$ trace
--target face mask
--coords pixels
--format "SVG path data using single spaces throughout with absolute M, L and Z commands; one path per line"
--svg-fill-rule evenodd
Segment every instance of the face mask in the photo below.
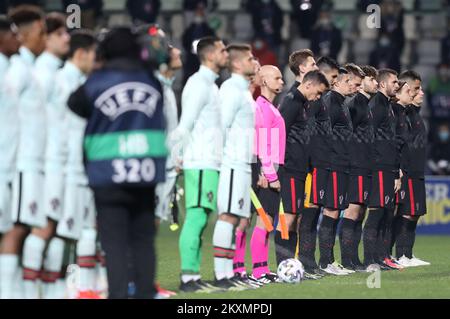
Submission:
M 389 38 L 386 37 L 382 37 L 380 40 L 380 44 L 382 47 L 386 47 L 390 45 L 390 42 Z
M 447 142 L 449 139 L 450 135 L 449 131 L 441 131 L 437 134 L 439 135 L 439 139 L 443 142 Z
M 197 14 L 194 18 L 194 23 L 199 24 L 203 23 L 204 21 L 203 17 L 198 15 Z

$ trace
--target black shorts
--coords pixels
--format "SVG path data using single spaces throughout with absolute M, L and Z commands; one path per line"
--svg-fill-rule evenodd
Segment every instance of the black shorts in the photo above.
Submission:
M 396 173 L 391 171 L 372 171 L 372 184 L 370 192 L 369 201 L 369 208 L 393 208 L 395 204 L 395 197 L 394 186 L 396 177 Z
M 258 162 L 257 164 L 252 164 L 252 187 L 260 202 L 266 213 L 273 218 L 277 215 L 280 207 L 280 193 L 275 190 L 268 188 L 264 189 L 257 186 L 261 166 Z M 252 202 L 251 212 L 257 212 Z
M 369 201 L 369 197 L 371 185 L 371 177 L 364 175 L 349 175 L 349 179 L 347 195 L 347 203 L 362 205 L 367 206 Z
M 427 210 L 426 205 L 426 199 L 425 182 L 424 178 L 410 178 L 406 176 L 403 176 L 402 181 L 402 188 L 400 192 L 400 198 L 403 197 L 400 201 L 399 206 L 399 213 L 403 215 L 414 216 L 420 216 L 425 215 Z
M 320 206 L 324 206 L 325 202 L 325 193 L 327 186 L 328 179 L 330 172 L 329 170 L 322 168 L 313 168 L 311 173 L 312 177 L 311 184 L 310 199 L 310 203 Z
M 305 176 L 300 176 L 297 174 L 290 172 L 285 171 L 287 170 L 282 170 L 280 175 L 281 189 L 281 199 L 283 203 L 283 206 L 285 213 L 294 214 L 299 214 L 304 205 L 305 193 Z
M 349 179 L 348 173 L 341 172 L 335 171 L 331 171 L 328 180 L 327 184 L 327 188 L 325 192 L 325 203 L 324 207 L 329 209 L 338 210 L 345 210 L 348 206 L 347 195 L 347 191 Z

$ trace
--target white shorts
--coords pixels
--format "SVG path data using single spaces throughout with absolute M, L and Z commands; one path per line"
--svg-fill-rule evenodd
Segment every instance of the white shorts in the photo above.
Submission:
M 91 228 L 95 227 L 95 222 L 96 214 L 93 194 L 91 190 L 88 186 L 72 184 L 66 184 L 63 208 L 63 214 L 57 226 L 57 234 L 64 238 L 76 240 L 80 239 L 81 232 L 83 228 Z
M 63 210 L 64 190 L 64 174 L 47 173 L 45 176 L 45 186 L 44 205 L 44 209 L 47 217 L 55 221 L 59 221 L 62 215 Z
M 170 204 L 174 195 L 174 188 L 176 181 L 176 176 L 166 176 L 166 180 L 164 183 L 160 183 L 156 186 L 155 193 L 156 204 L 155 215 L 162 220 L 165 221 L 169 220 L 171 213 L 171 209 Z
M 44 209 L 43 208 L 43 195 L 44 174 L 37 172 L 18 172 L 14 180 L 12 189 L 13 193 L 12 214 L 12 219 L 13 223 L 19 223 L 33 227 L 44 228 L 47 224 L 47 217 Z
M 219 214 L 226 213 L 230 213 L 243 218 L 250 218 L 250 199 L 251 177 L 251 173 L 249 172 L 222 167 L 220 173 L 218 191 L 218 210 Z
M 13 225 L 11 215 L 12 193 L 12 186 L 10 182 L 0 181 L 0 233 L 5 233 L 11 229 Z

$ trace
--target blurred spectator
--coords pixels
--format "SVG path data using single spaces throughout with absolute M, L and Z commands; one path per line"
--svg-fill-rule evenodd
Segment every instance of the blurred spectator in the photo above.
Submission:
M 193 21 L 195 17 L 195 13 L 198 8 L 201 7 L 205 10 L 205 12 L 209 9 L 210 11 L 214 11 L 217 7 L 218 5 L 217 0 L 183 0 L 183 4 L 184 20 L 185 26 L 190 26 Z
M 437 69 L 437 75 L 429 81 L 426 95 L 427 99 L 430 116 L 430 137 L 432 138 L 436 136 L 437 126 L 442 123 L 448 123 L 450 116 L 450 68 L 449 64 L 441 63 Z
M 127 0 L 126 7 L 131 17 L 134 24 L 142 24 L 155 23 L 160 10 L 161 5 L 161 1 L 157 0 Z
M 429 168 L 434 175 L 450 175 L 450 132 L 448 123 L 444 123 L 439 125 L 437 131 L 437 137 L 436 142 L 433 143 L 431 147 L 428 163 Z
M 331 18 L 331 12 L 327 10 L 320 11 L 319 19 L 311 34 L 311 50 L 318 56 L 328 56 L 336 60 L 342 46 L 342 34 L 340 29 L 335 26 Z
M 197 55 L 193 53 L 193 49 L 192 45 L 194 41 L 206 36 L 214 36 L 215 34 L 214 30 L 209 26 L 206 20 L 206 10 L 203 5 L 199 5 L 196 10 L 193 21 L 183 34 L 182 39 L 183 47 L 185 51 L 185 61 L 183 64 L 183 83 L 185 83 L 190 76 L 197 71 L 200 65 Z
M 391 40 L 387 34 L 381 33 L 375 49 L 371 52 L 369 60 L 369 64 L 373 66 L 378 69 L 385 68 L 390 68 L 395 70 L 399 73 L 401 66 L 400 55 L 396 49 L 396 45 Z
M 317 20 L 322 6 L 325 1 L 323 0 L 290 0 L 291 8 L 291 21 L 297 24 L 298 30 L 300 34 L 300 37 L 310 39 L 311 35 L 311 31 Z
M 41 0 L 3 0 L 0 2 L 6 2 L 8 7 L 14 7 L 20 5 L 26 4 L 33 5 L 41 6 L 43 5 L 43 1 Z
M 447 34 L 441 41 L 441 62 L 443 63 L 450 64 L 450 17 L 448 17 L 447 20 Z
M 380 33 L 388 36 L 390 41 L 392 45 L 393 50 L 396 50 L 398 55 L 401 56 L 405 41 L 405 36 L 403 27 L 404 15 L 404 10 L 401 2 L 397 0 L 384 0 L 381 4 L 381 26 Z
M 268 45 L 264 40 L 260 38 L 257 38 L 253 41 L 252 46 L 252 51 L 255 57 L 259 62 L 262 65 L 277 65 L 277 58 L 276 54 L 272 51 Z
M 277 2 L 274 0 L 248 0 L 246 3 L 246 9 L 252 17 L 252 23 L 255 34 L 256 37 L 263 39 L 269 46 L 273 50 L 278 53 L 279 48 L 282 42 L 281 31 L 283 24 L 283 13 Z
M 95 29 L 99 18 L 103 15 L 103 0 L 62 0 L 65 8 L 72 4 L 76 4 L 80 6 L 81 10 L 81 27 L 89 29 Z

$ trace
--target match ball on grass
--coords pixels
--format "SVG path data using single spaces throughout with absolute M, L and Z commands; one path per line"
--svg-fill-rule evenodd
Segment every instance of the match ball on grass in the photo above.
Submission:
M 282 282 L 295 284 L 301 282 L 304 276 L 304 268 L 301 262 L 296 259 L 293 258 L 284 260 L 280 263 L 278 267 L 277 272 L 279 278 Z

